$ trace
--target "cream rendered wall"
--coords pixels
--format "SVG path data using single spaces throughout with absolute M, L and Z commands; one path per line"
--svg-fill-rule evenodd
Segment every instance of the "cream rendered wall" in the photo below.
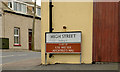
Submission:
M 42 2 L 41 5 L 41 63 L 44 64 L 45 64 L 45 32 L 49 32 L 49 13 L 48 8 L 49 10 L 49 5 L 48 4 L 50 3 L 46 2 Z
M 24 49 L 29 50 L 29 46 L 28 41 L 29 43 L 28 39 L 29 37 L 28 33 L 28 29 L 32 29 L 33 18 L 26 17 L 22 16 L 9 13 L 4 13 L 3 19 L 4 17 L 5 32 L 5 38 L 9 38 L 9 47 L 13 49 Z M 36 19 L 35 34 L 35 50 L 40 50 L 40 29 L 41 21 L 37 19 Z M 20 42 L 21 46 L 14 46 L 14 27 L 16 27 L 20 28 Z
M 92 37 L 93 31 L 92 33 L 93 25 L 93 20 L 92 22 L 93 16 L 93 3 L 91 2 L 53 2 L 54 7 L 53 8 L 53 24 L 54 32 L 61 32 L 63 31 L 63 27 L 64 25 L 67 26 L 67 30 L 65 31 L 82 31 L 82 63 L 92 63 Z M 41 27 L 42 34 L 41 35 L 42 38 L 41 43 L 42 55 L 41 53 L 42 60 L 42 64 L 45 64 L 45 32 L 49 32 L 49 3 L 45 2 L 42 2 L 41 7 L 42 11 L 41 9 L 42 16 Z M 52 55 L 55 56 L 51 58 L 47 57 L 47 62 L 48 64 L 61 63 L 70 63 L 79 64 L 80 62 L 80 55 L 74 54 L 75 55 L 70 54 L 72 55 Z
M 2 16 L 0 16 L 0 38 L 4 37 L 3 36 L 2 32 L 3 34 L 2 30 L 3 32 L 2 28 L 3 30 L 2 26 L 3 28 L 2 21 Z M 1 8 L 0 10 L 0 15 L 1 13 Z
M 0 16 L 0 37 L 2 37 L 2 16 Z M 0 1 L 0 14 L 2 14 L 2 5 Z
M 3 38 L 4 36 L 3 32 L 4 30 L 3 21 L 3 17 L 2 19 L 3 16 L 2 5 L 1 1 L 0 3 L 0 13 L 2 16 L 1 16 L 0 17 L 0 38 Z
M 41 27 L 40 29 L 41 25 L 41 20 L 36 19 L 35 22 L 36 22 L 35 25 L 35 50 L 40 50 L 41 52 Z

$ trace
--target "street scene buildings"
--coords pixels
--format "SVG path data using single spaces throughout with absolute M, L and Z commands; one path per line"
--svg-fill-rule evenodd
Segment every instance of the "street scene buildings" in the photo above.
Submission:
M 15 0 L 13 1 L 5 2 L 1 2 L 0 5 L 0 13 L 1 33 L 0 37 L 1 41 L 1 54 L 2 62 L 0 66 L 2 66 L 3 70 L 49 70 L 47 71 L 54 70 L 89 70 L 97 70 L 96 72 L 99 70 L 105 70 L 105 72 L 119 72 L 120 70 L 120 29 L 119 31 L 120 23 L 120 0 L 102 1 L 94 0 L 88 1 L 76 0 L 78 1 L 73 0 L 69 1 L 57 0 L 41 0 L 41 6 L 35 4 L 37 0 L 36 0 L 29 2 L 24 2 L 19 0 Z M 34 29 L 33 30 L 34 24 L 35 26 L 34 37 L 34 42 L 32 42 L 33 38 L 32 34 Z M 36 10 L 36 15 L 35 12 L 35 8 Z M 35 24 L 34 23 L 34 18 L 35 20 Z M 34 48 L 34 50 L 31 49 Z

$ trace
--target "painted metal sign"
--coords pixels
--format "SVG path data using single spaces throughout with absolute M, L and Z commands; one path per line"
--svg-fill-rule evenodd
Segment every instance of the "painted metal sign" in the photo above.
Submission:
M 46 53 L 80 53 L 81 51 L 81 32 L 55 32 L 51 33 L 46 33 Z

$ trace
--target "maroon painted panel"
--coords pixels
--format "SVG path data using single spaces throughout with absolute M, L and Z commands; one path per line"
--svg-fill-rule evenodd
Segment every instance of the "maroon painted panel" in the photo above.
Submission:
M 118 13 L 119 3 L 117 2 L 94 2 L 94 4 L 93 8 L 94 6 L 93 10 L 94 8 L 93 14 L 94 12 L 93 17 L 93 61 L 98 62 L 120 62 L 119 57 L 119 38 L 118 34 L 119 30 L 118 23 L 119 25 L 118 20 L 119 22 L 118 17 Z
M 32 46 L 31 48 L 32 42 L 32 31 L 33 30 L 29 29 L 29 50 L 32 50 Z
M 119 10 L 118 8 L 119 12 L 118 10 L 119 14 L 118 21 L 118 25 L 119 37 L 119 47 L 118 51 L 120 51 L 120 2 L 119 3 Z M 119 53 L 119 63 L 120 61 L 120 52 Z

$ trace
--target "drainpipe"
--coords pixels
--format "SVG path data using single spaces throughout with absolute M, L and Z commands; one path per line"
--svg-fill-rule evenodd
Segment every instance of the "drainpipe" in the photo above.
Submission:
M 49 31 L 51 34 L 53 29 L 52 26 L 52 9 L 53 5 L 52 4 L 52 0 L 49 0 Z M 49 55 L 49 59 L 50 58 L 54 55 L 50 53 Z
M 52 0 L 49 0 L 49 32 L 52 33 L 52 9 L 53 5 L 52 4 Z

